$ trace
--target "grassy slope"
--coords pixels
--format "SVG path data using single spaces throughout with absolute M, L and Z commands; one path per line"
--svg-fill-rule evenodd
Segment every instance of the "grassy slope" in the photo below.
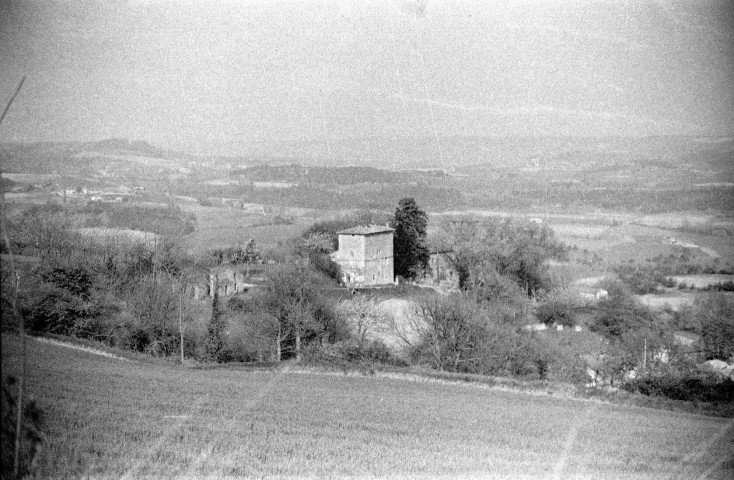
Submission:
M 299 476 L 314 477 L 372 476 L 383 477 L 535 477 L 556 475 L 560 478 L 693 478 L 711 469 L 708 478 L 729 478 L 734 471 L 731 449 L 734 436 L 731 420 L 438 383 L 425 383 L 383 378 L 278 372 L 247 372 L 228 369 L 194 370 L 148 362 L 125 362 L 40 342 L 28 340 L 30 392 L 47 413 L 48 444 L 41 457 L 38 477 L 83 476 L 124 478 L 153 477 Z M 17 336 L 2 336 L 3 375 L 18 372 L 20 346 Z

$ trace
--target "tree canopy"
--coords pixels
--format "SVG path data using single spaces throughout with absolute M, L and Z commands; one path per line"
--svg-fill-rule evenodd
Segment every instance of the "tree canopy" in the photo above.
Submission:
M 472 218 L 458 218 L 445 221 L 436 243 L 442 245 L 458 274 L 460 287 L 465 290 L 477 291 L 490 289 L 486 294 L 492 294 L 492 285 L 497 286 L 499 276 L 512 280 L 526 295 L 530 296 L 549 286 L 549 279 L 545 261 L 551 258 L 563 258 L 565 254 L 565 246 L 555 239 L 552 231 L 546 226 L 531 222 L 514 221 L 509 219 L 496 219 L 480 221 Z

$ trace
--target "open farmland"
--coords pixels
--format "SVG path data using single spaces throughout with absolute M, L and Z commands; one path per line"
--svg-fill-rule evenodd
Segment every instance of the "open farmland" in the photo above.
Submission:
M 156 477 L 356 477 L 571 478 L 730 478 L 734 470 L 731 445 L 734 435 L 732 420 L 498 390 L 458 384 L 336 374 L 239 370 L 235 368 L 198 370 L 151 362 L 126 362 L 28 339 L 28 388 L 46 414 L 47 445 L 43 448 L 35 476 L 39 478 L 79 476 L 125 478 Z M 4 374 L 18 374 L 20 347 L 19 337 L 3 335 L 2 364 Z
M 269 221 L 267 217 L 241 210 L 211 207 L 206 207 L 198 205 L 186 205 L 181 208 L 188 213 L 194 213 L 197 219 L 196 224 L 196 231 L 186 236 L 184 240 L 184 246 L 193 253 L 201 253 L 213 248 L 224 248 L 247 242 L 250 238 L 254 239 L 259 248 L 272 248 L 282 241 L 297 235 L 304 229 L 304 225 L 261 225 Z

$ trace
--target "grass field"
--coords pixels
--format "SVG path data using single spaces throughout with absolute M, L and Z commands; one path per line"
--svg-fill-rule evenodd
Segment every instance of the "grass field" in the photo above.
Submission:
M 36 478 L 97 477 L 117 478 L 334 477 L 457 478 L 732 478 L 734 430 L 732 420 L 481 388 L 477 386 L 353 375 L 234 369 L 189 369 L 155 362 L 123 361 L 29 339 L 29 391 L 46 412 L 47 441 L 39 459 Z M 20 344 L 17 336 L 2 335 L 2 366 L 4 375 L 18 373 Z

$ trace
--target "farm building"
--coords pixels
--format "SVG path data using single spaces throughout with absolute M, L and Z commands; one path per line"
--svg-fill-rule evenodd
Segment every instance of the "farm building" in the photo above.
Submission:
M 367 226 L 359 226 L 338 232 L 338 250 L 332 254 L 333 260 L 342 268 L 342 281 L 349 286 L 370 286 L 390 284 L 394 283 L 393 235 L 394 229 L 384 226 L 371 225 Z

